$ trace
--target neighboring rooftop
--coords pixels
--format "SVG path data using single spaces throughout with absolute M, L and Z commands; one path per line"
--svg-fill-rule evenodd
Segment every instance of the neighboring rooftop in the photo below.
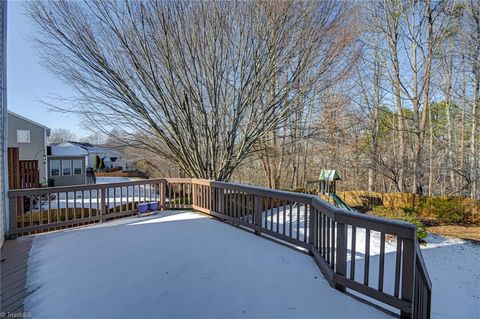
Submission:
M 46 126 L 35 121 L 31 119 L 16 113 L 9 110 L 8 113 L 9 115 L 14 116 L 30 123 L 43 128 L 47 131 L 47 136 L 49 136 L 51 129 Z
M 48 155 L 60 157 L 75 157 L 88 156 L 88 152 L 84 149 L 83 148 L 65 141 L 64 143 L 51 145 L 50 147 L 50 151 Z
M 67 142 L 77 146 L 78 146 L 86 150 L 90 153 L 103 153 L 107 152 L 117 154 L 121 154 L 120 153 L 117 149 L 104 145 L 100 145 L 83 142 L 69 141 Z

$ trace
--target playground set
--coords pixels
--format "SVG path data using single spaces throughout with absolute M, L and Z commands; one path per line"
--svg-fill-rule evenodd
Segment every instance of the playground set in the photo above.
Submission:
M 318 196 L 325 200 L 332 202 L 335 206 L 351 211 L 355 211 L 345 203 L 341 198 L 336 195 L 336 182 L 342 180 L 342 179 L 338 171 L 334 170 L 321 170 L 318 180 L 308 181 L 307 184 L 307 189 L 313 185 L 316 188 Z

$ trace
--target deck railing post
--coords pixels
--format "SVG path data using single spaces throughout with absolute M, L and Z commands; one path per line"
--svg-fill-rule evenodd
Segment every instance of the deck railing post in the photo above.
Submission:
M 414 297 L 415 265 L 415 261 L 416 255 L 415 246 L 416 246 L 414 241 L 417 238 L 415 229 L 413 239 L 407 238 L 403 238 L 402 265 L 402 272 L 401 299 L 411 304 L 409 312 L 405 311 L 401 311 L 401 318 L 412 318 L 413 311 Z
M 219 194 L 219 208 L 218 208 L 220 213 L 225 213 L 224 208 L 225 198 L 224 193 L 225 195 L 225 192 L 223 188 L 218 188 Z
M 8 234 L 7 234 L 9 238 L 16 238 L 17 236 L 16 234 L 12 235 L 9 235 L 13 233 L 14 233 L 17 227 L 17 210 L 18 210 L 17 206 L 18 198 L 16 197 L 10 197 L 9 200 L 9 229 Z M 20 215 L 22 219 L 23 217 L 23 210 Z
M 100 194 L 101 198 L 100 199 L 101 204 L 100 211 L 101 218 L 100 222 L 102 223 L 104 220 L 104 215 L 108 214 L 107 213 L 106 208 L 107 210 L 106 203 L 105 188 L 102 188 Z M 134 206 L 134 203 L 133 204 Z
M 217 206 L 216 208 L 217 212 L 222 213 L 224 213 L 223 209 L 224 197 L 224 190 L 221 188 L 216 188 L 217 194 Z
M 166 208 L 166 182 L 164 181 L 162 181 L 159 185 L 160 200 L 160 204 L 161 210 L 165 210 Z
M 309 244 L 314 245 L 314 241 L 316 237 L 316 220 L 317 216 L 316 209 L 311 205 L 305 207 L 309 207 L 309 223 L 308 242 Z
M 194 182 L 192 181 L 190 181 L 188 185 L 189 185 L 188 192 L 188 202 L 191 208 L 193 205 L 193 194 Z
M 257 226 L 261 226 L 262 224 L 262 197 L 258 195 L 254 195 L 254 203 L 253 220 L 255 225 Z M 257 235 L 259 235 L 262 233 L 258 230 L 254 230 Z
M 193 182 L 192 183 L 192 204 L 193 206 L 197 206 L 198 205 L 197 202 L 197 192 L 198 184 L 197 184 Z
M 336 247 L 337 245 L 336 258 L 336 275 L 343 277 L 347 276 L 346 275 L 347 253 L 347 228 L 345 224 L 341 223 L 337 223 L 337 242 Z M 345 292 L 345 285 L 341 284 L 335 283 L 335 288 L 340 291 Z

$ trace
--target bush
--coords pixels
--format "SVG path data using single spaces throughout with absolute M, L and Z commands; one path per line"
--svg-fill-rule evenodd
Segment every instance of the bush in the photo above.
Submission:
M 100 170 L 104 170 L 105 168 L 104 158 L 103 157 L 100 161 L 99 168 Z
M 419 205 L 419 211 L 421 215 L 434 216 L 441 222 L 450 223 L 464 223 L 468 221 L 469 215 L 463 211 L 461 203 L 458 198 L 443 198 L 436 197 L 432 198 L 428 198 L 423 202 Z
M 377 206 L 372 208 L 374 209 L 369 214 L 390 219 L 401 220 L 414 224 L 417 228 L 417 236 L 419 240 L 424 239 L 427 235 L 425 227 L 418 217 L 414 210 L 411 208 L 393 208 L 382 206 Z
M 98 170 L 100 167 L 100 163 L 101 159 L 100 159 L 99 155 L 96 155 L 94 159 L 93 166 L 96 171 L 98 171 Z

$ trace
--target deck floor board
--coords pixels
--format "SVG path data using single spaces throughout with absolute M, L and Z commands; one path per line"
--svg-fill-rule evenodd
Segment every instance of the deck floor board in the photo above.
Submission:
M 1 311 L 7 313 L 15 313 L 22 312 L 25 298 L 29 293 L 26 286 L 28 264 L 28 257 L 32 243 L 32 237 L 23 237 L 13 240 L 8 240 L 4 242 L 1 251 L 1 262 L 0 267 L 1 271 L 0 297 L 1 301 Z

